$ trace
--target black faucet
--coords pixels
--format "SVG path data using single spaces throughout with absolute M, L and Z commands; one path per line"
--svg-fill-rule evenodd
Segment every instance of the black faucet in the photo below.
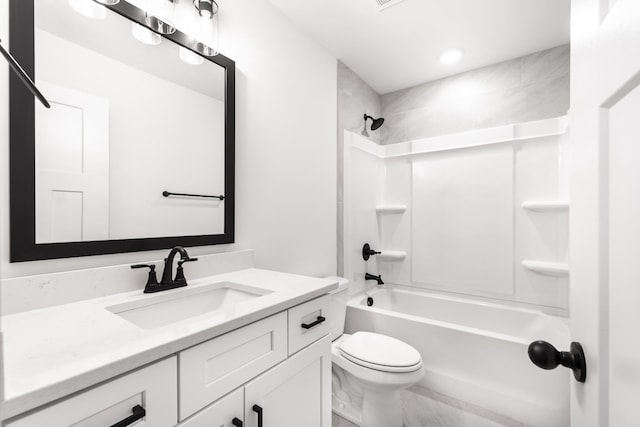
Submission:
M 130 266 L 132 269 L 143 268 L 150 268 L 148 279 L 143 293 L 151 293 L 187 286 L 187 282 L 184 275 L 183 266 L 184 262 L 190 262 L 197 261 L 197 258 L 190 258 L 186 250 L 183 247 L 177 246 L 171 249 L 168 257 L 164 259 L 164 269 L 161 282 L 158 284 L 155 268 L 156 266 L 152 264 L 139 264 Z M 181 258 L 178 262 L 178 266 L 174 280 L 173 276 L 173 261 L 177 253 L 180 253 Z
M 381 275 L 376 276 L 369 273 L 365 273 L 365 280 L 374 280 L 376 281 L 378 285 L 383 285 L 384 283 L 382 279 L 381 280 Z

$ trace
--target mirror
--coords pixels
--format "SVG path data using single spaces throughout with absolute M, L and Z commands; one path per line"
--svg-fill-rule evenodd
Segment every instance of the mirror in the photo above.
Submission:
M 160 36 L 144 26 L 145 13 L 125 0 L 103 9 L 106 16 L 99 20 L 90 19 L 74 10 L 68 0 L 10 0 L 11 14 L 21 18 L 10 29 L 11 51 L 23 64 L 52 105 L 50 111 L 34 103 L 33 98 L 12 79 L 10 84 L 11 130 L 10 155 L 11 177 L 11 262 L 168 248 L 176 245 L 193 246 L 233 242 L 234 184 L 234 97 L 235 63 L 222 55 L 203 56 L 196 53 L 196 40 L 181 32 Z

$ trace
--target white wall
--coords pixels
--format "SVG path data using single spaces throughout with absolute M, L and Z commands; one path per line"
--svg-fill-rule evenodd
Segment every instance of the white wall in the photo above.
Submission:
M 213 253 L 240 248 L 255 248 L 255 266 L 271 269 L 318 276 L 336 273 L 336 119 L 337 115 L 336 82 L 336 59 L 300 32 L 265 0 L 220 0 L 220 26 L 221 52 L 235 60 L 237 68 L 236 79 L 236 244 L 192 249 L 191 254 Z M 1 238 L 0 253 L 3 278 L 135 262 L 161 258 L 166 251 L 160 251 L 9 264 L 8 173 L 8 105 L 7 74 L 2 66 L 3 79 L 0 85 L 0 129 L 5 130 L 0 137 Z M 2 2 L 0 9 L 0 22 L 8 22 L 8 2 Z M 8 37 L 8 25 L 1 25 L 0 36 L 5 44 Z

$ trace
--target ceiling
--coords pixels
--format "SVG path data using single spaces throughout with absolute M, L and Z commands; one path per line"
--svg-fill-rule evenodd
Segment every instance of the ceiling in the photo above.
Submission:
M 569 42 L 570 0 L 404 0 L 379 12 L 376 0 L 270 0 L 273 5 L 284 13 L 292 21 L 360 76 L 379 93 L 383 94 L 549 48 Z M 463 59 L 456 64 L 444 65 L 439 60 L 441 53 L 448 48 L 462 48 L 465 52 Z

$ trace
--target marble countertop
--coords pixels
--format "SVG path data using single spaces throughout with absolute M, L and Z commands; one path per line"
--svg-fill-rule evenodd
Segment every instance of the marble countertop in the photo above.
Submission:
M 252 268 L 194 280 L 186 287 L 153 294 L 143 294 L 142 290 L 4 316 L 1 320 L 4 339 L 4 374 L 5 400 L 2 404 L 2 418 L 7 419 L 175 353 L 184 349 L 317 297 L 338 287 L 335 279 L 322 279 Z M 215 315 L 204 314 L 152 329 L 144 329 L 105 309 L 114 305 L 139 302 L 159 295 L 168 296 L 221 282 L 229 282 L 257 288 L 271 293 L 238 304 Z

